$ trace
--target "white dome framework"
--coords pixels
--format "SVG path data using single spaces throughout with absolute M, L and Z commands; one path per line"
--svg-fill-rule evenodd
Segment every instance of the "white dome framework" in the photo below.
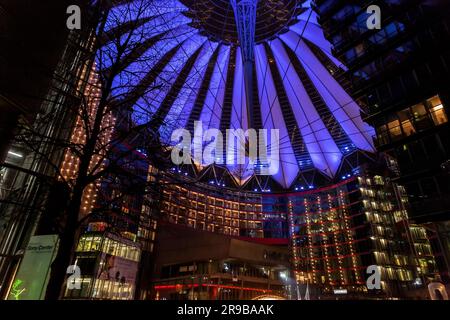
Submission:
M 139 90 L 143 86 L 158 86 L 159 90 L 151 90 L 132 103 L 136 109 L 143 108 L 150 110 L 162 138 L 168 141 L 174 129 L 185 128 L 193 132 L 195 121 L 202 121 L 205 127 L 220 129 L 224 134 L 227 129 L 249 129 L 249 115 L 251 115 L 254 129 L 280 129 L 280 172 L 272 177 L 255 177 L 255 169 L 244 165 L 201 168 L 195 173 L 220 182 L 219 171 L 227 172 L 237 187 L 248 186 L 252 191 L 256 181 L 259 190 L 267 190 L 274 181 L 284 190 L 299 185 L 311 185 L 318 176 L 323 180 L 332 180 L 356 166 L 350 159 L 374 152 L 373 140 L 374 130 L 362 120 L 359 106 L 344 89 L 348 84 L 343 76 L 345 69 L 331 54 L 331 47 L 325 38 L 308 1 L 292 0 L 257 0 L 253 60 L 250 69 L 253 79 L 253 86 L 246 86 L 243 53 L 236 26 L 232 0 L 151 0 L 145 12 L 133 12 L 122 17 L 121 2 L 111 9 L 106 26 L 115 37 L 123 37 L 127 35 L 129 24 L 137 25 L 145 36 L 138 53 L 133 53 L 133 59 L 128 60 L 126 70 L 133 74 L 132 82 L 140 84 L 133 90 Z M 147 55 L 157 57 L 150 61 L 141 58 Z M 134 92 L 122 93 L 130 95 Z

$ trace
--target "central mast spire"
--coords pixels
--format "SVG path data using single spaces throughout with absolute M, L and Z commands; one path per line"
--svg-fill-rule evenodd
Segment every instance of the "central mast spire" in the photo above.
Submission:
M 256 17 L 258 0 L 231 0 L 232 7 L 233 7 L 241 50 L 244 69 L 244 79 L 246 96 L 248 124 L 250 128 L 259 129 L 255 127 L 253 114 L 252 109 L 253 111 L 253 69 L 254 57 L 255 39 Z

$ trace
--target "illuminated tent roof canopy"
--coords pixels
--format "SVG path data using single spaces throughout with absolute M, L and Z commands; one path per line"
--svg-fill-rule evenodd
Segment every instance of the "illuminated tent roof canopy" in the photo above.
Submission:
M 342 75 L 344 67 L 331 55 L 331 47 L 324 37 L 308 1 L 280 0 L 258 0 L 256 19 L 252 92 L 246 92 L 244 81 L 243 51 L 240 45 L 231 0 L 156 0 L 143 11 L 137 11 L 124 15 L 120 4 L 111 10 L 107 27 L 119 37 L 126 37 L 131 22 L 139 28 L 140 51 L 133 53 L 122 78 L 117 80 L 119 84 L 123 82 L 140 84 L 131 90 L 142 90 L 142 86 L 157 87 L 157 90 L 149 90 L 133 102 L 137 121 L 146 121 L 150 119 L 139 119 L 139 110 L 145 109 L 157 121 L 162 139 L 168 140 L 174 129 L 183 128 L 193 131 L 195 121 L 201 121 L 209 128 L 217 128 L 223 132 L 227 129 L 248 128 L 248 114 L 252 114 L 256 128 L 279 129 L 281 141 L 281 168 L 278 174 L 266 179 L 275 181 L 284 188 L 291 188 L 300 182 L 308 184 L 312 181 L 304 177 L 305 172 L 317 172 L 330 179 L 341 173 L 344 162 L 352 155 L 374 151 L 372 139 L 375 131 L 361 120 L 359 106 L 342 87 L 348 85 Z M 240 187 L 255 178 L 254 169 L 244 165 L 226 167 Z M 253 105 L 247 106 L 247 95 L 253 95 Z M 124 86 L 117 85 L 119 92 Z

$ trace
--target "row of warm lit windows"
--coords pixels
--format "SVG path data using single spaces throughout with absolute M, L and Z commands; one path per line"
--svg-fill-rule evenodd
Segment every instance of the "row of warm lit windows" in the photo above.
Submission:
M 204 226 L 215 226 L 215 228 L 225 228 L 225 229 L 229 228 L 252 229 L 262 229 L 262 223 L 259 221 L 248 221 L 228 220 L 222 221 L 210 220 L 208 221 L 191 219 L 187 219 L 184 217 L 172 214 L 169 214 L 170 220 L 173 223 L 189 225 L 193 227 L 197 227 L 202 226 L 201 229 L 204 229 Z
M 392 222 L 392 220 L 390 214 L 383 214 L 368 212 L 366 212 L 366 216 L 368 221 L 375 224 L 391 224 Z
M 443 105 L 439 96 L 435 96 L 422 103 L 418 104 L 409 108 L 406 108 L 390 118 L 387 123 L 377 128 L 378 138 L 379 143 L 384 144 L 389 143 L 390 139 L 396 140 L 397 139 L 414 134 L 418 131 L 429 128 L 431 124 L 437 126 L 448 122 L 448 118 Z
M 183 221 L 179 220 L 176 216 L 170 216 L 171 222 L 179 224 L 183 224 L 196 229 L 210 232 L 214 232 L 234 236 L 240 236 L 240 230 L 247 229 L 249 230 L 248 236 L 249 235 L 253 236 L 251 237 L 262 238 L 263 236 L 263 232 L 261 226 L 251 225 L 252 224 L 244 225 L 239 225 L 239 228 L 234 227 L 208 223 L 193 220 Z
M 198 220 L 202 220 L 211 221 L 215 220 L 220 221 L 234 219 L 232 220 L 236 220 L 259 221 L 264 219 L 264 218 L 262 213 L 246 213 L 236 211 L 230 212 L 232 211 L 213 210 L 209 210 L 193 209 L 165 202 L 163 205 L 162 211 L 168 214 L 173 214 L 181 216 Z
M 394 244 L 395 243 L 391 240 L 382 238 L 377 238 L 373 237 L 372 241 L 374 242 L 375 247 L 381 250 L 389 250 Z
M 370 189 L 363 187 L 361 187 L 360 190 L 361 194 L 366 198 L 377 198 L 376 201 L 377 199 L 382 200 L 390 199 L 392 198 L 392 194 L 388 193 L 383 190 L 376 190 Z
M 240 235 L 240 230 L 247 229 L 254 233 L 252 236 L 259 237 L 263 237 L 262 226 L 262 205 L 257 203 L 252 204 L 229 201 L 185 189 L 177 186 L 173 189 L 168 189 L 164 190 L 164 199 L 162 207 L 162 212 L 168 216 L 172 222 L 179 224 L 187 225 L 197 229 L 237 236 Z
M 371 209 L 376 210 L 380 210 L 386 212 L 391 212 L 393 209 L 393 207 L 391 203 L 389 202 L 384 202 L 377 200 L 378 201 L 373 200 L 371 201 L 367 200 L 363 200 L 363 202 L 364 208 L 369 210 Z
M 242 201 L 242 202 L 238 200 L 234 201 L 230 200 L 225 200 L 221 198 L 210 196 L 193 191 L 190 191 L 184 188 L 177 187 L 172 190 L 165 190 L 164 193 L 167 196 L 174 196 L 178 199 L 185 199 L 192 203 L 195 203 L 199 205 L 218 207 L 226 209 L 230 209 L 244 211 L 261 211 L 262 209 L 261 198 L 253 199 L 252 204 L 246 201 Z
M 414 246 L 416 251 L 419 256 L 426 255 L 432 255 L 432 252 L 431 247 L 429 244 L 425 243 L 415 243 Z
M 378 226 L 374 226 L 372 230 L 373 230 L 374 235 L 379 237 L 386 238 L 391 238 L 395 235 L 394 234 L 393 230 L 389 227 L 388 227 L 377 225 Z
M 341 280 L 348 281 L 348 275 L 354 280 L 353 273 L 345 271 L 341 272 L 337 271 L 326 272 L 325 270 L 316 270 L 308 274 L 309 281 L 313 280 L 315 283 L 319 282 L 323 284 L 330 282 L 335 282 Z M 380 267 L 382 279 L 388 280 L 411 281 L 413 280 L 413 274 L 411 270 L 400 268 L 384 267 Z M 299 272 L 302 274 L 298 279 L 301 283 L 306 280 L 305 274 L 303 272 Z M 317 274 L 322 272 L 322 275 Z
M 374 252 L 375 259 L 377 264 L 380 265 L 382 265 L 391 264 L 391 260 L 389 256 L 386 252 L 380 252 L 376 251 L 378 252 Z
M 393 212 L 394 221 L 397 223 L 408 219 L 407 211 L 405 210 L 397 210 Z
M 413 226 L 410 229 L 412 237 L 416 240 L 426 240 L 427 238 L 427 234 L 425 229 L 421 227 Z
M 408 257 L 403 255 L 394 255 L 394 261 L 395 265 L 400 266 L 408 266 L 409 264 Z
M 383 279 L 392 280 L 408 281 L 412 281 L 413 279 L 413 275 L 411 271 L 406 269 L 395 269 L 390 267 L 386 267 L 381 269 L 381 275 Z
M 370 178 L 358 177 L 358 182 L 362 187 L 366 185 L 369 186 L 377 185 L 381 186 L 385 185 L 385 181 L 383 177 L 377 175 L 372 178 Z

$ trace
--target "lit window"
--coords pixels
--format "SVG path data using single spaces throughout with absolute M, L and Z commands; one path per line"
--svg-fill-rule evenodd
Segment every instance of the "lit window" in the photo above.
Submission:
M 420 120 L 422 120 L 420 119 L 427 115 L 425 114 L 427 113 L 424 105 L 421 103 L 422 104 L 418 104 L 412 107 L 412 112 L 416 121 Z
M 388 128 L 390 133 L 392 137 L 397 137 L 402 135 L 401 128 L 400 129 L 400 124 L 399 120 L 395 120 L 388 123 Z
M 415 133 L 415 129 L 412 124 L 412 122 L 408 119 L 409 120 L 402 121 L 402 125 L 403 131 L 407 137 Z
M 411 115 L 409 109 L 406 109 L 399 112 L 398 113 L 399 119 L 400 117 L 401 124 L 403 131 L 406 136 L 409 136 L 415 133 L 416 132 L 414 127 L 411 121 Z
M 448 119 L 441 101 L 439 97 L 437 96 L 436 96 L 432 98 L 427 101 L 429 102 L 431 107 L 430 110 L 434 124 L 436 125 L 440 125 L 448 122 Z

